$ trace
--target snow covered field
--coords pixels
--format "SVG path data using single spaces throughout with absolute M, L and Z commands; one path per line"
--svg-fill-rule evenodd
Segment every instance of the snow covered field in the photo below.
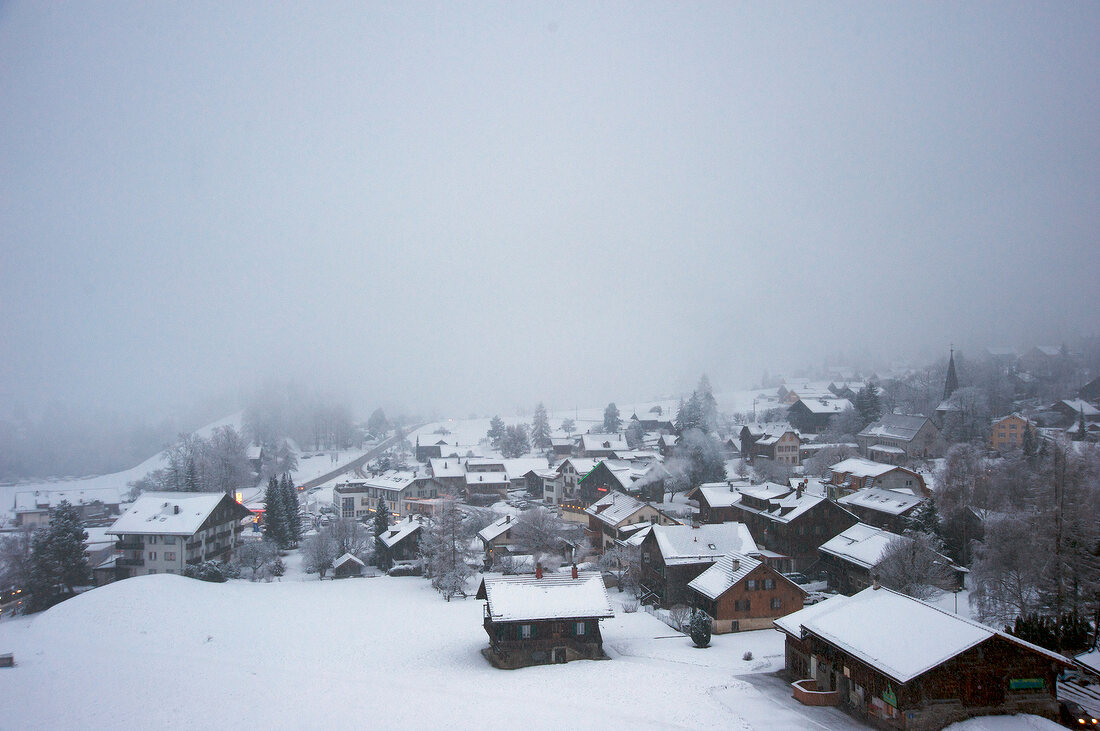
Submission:
M 444 602 L 424 579 L 381 577 L 322 582 L 298 573 L 299 556 L 290 555 L 285 580 L 268 584 L 236 581 L 218 585 L 165 575 L 130 579 L 87 592 L 40 615 L 0 622 L 0 652 L 15 652 L 16 668 L 0 671 L 0 727 L 68 729 L 220 727 L 241 724 L 278 728 L 347 728 L 380 718 L 391 728 L 563 728 L 610 724 L 645 728 L 848 729 L 865 728 L 835 709 L 803 707 L 792 699 L 787 684 L 772 673 L 783 665 L 783 636 L 772 630 L 715 636 L 712 648 L 701 650 L 645 612 L 619 615 L 602 623 L 606 651 L 612 659 L 506 671 L 493 669 L 479 652 L 488 644 L 481 624 L 483 602 L 472 599 Z M 1057 728 L 1022 718 L 969 721 L 964 731 Z

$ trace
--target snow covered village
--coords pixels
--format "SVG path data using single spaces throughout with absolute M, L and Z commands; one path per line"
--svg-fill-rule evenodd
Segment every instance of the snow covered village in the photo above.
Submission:
M 0 4 L 0 301 L 0 729 L 386 728 L 1001 731 L 1100 728 L 1100 196 L 1100 4 L 626 3 L 27 3 Z

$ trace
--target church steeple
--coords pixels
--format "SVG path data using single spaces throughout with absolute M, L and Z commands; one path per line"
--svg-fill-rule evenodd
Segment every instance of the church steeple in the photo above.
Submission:
M 958 388 L 958 381 L 953 354 L 953 345 L 950 352 L 949 361 L 945 383 L 943 398 L 945 402 Z

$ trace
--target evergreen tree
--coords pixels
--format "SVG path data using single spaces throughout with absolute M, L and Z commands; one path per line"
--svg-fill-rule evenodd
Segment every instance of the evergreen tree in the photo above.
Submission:
M 1083 408 L 1079 410 L 1078 433 L 1078 439 L 1082 441 L 1085 440 L 1087 435 L 1085 418 Z
M 300 505 L 297 492 L 289 473 L 283 473 L 280 482 L 280 494 L 282 498 L 283 513 L 285 521 L 285 528 L 286 542 L 288 546 L 294 546 L 300 541 L 302 530 L 301 517 L 299 513 Z
M 494 415 L 490 421 L 490 427 L 487 432 L 487 437 L 489 438 L 494 449 L 500 449 L 501 442 L 505 435 L 505 425 L 503 421 L 498 415 Z
M 75 593 L 75 586 L 87 583 L 90 573 L 84 541 L 88 538 L 78 511 L 66 501 L 62 502 L 53 513 L 48 527 L 38 529 L 32 537 L 28 585 L 30 596 L 28 607 L 31 611 L 40 611 Z
M 277 478 L 273 474 L 269 480 L 265 495 L 265 506 L 263 532 L 264 538 L 270 540 L 280 547 L 285 547 L 288 543 L 287 537 L 285 504 Z
M 622 423 L 619 410 L 613 401 L 605 408 L 603 422 L 603 429 L 604 433 L 616 433 L 620 430 Z
M 712 391 L 711 385 L 707 376 L 703 374 L 700 379 L 697 389 L 697 397 L 699 422 L 697 426 L 707 433 L 718 431 L 718 412 L 717 403 Z
M 535 447 L 539 449 L 548 449 L 551 445 L 551 430 L 546 408 L 541 401 L 536 407 L 533 419 L 531 433 L 531 439 Z
M 872 383 L 868 383 L 857 392 L 855 406 L 861 417 L 864 426 L 877 420 L 882 416 L 881 396 L 876 385 Z
M 388 570 L 390 567 L 390 558 L 388 554 L 388 550 L 381 538 L 388 528 L 390 523 L 390 514 L 384 498 L 380 497 L 377 503 L 375 513 L 373 519 L 373 533 L 375 540 L 375 553 L 376 565 L 383 570 Z
M 703 409 L 698 392 L 693 392 L 691 396 L 686 403 L 682 401 L 674 425 L 679 435 L 683 435 L 687 431 L 693 429 L 697 429 L 701 431 L 708 431 L 704 422 Z
M 388 431 L 389 423 L 384 412 L 381 408 L 376 408 L 372 413 L 368 419 L 367 426 L 371 433 L 378 437 L 382 436 Z
M 183 485 L 183 490 L 187 492 L 199 492 L 201 489 L 199 482 L 196 465 L 193 459 L 188 461 L 188 464 L 184 474 Z
M 644 429 L 639 421 L 631 421 L 625 432 L 625 436 L 628 446 L 632 449 L 638 449 L 643 446 L 644 434 Z
M 920 504 L 905 520 L 905 534 L 910 535 L 916 533 L 923 534 L 929 537 L 936 551 L 944 551 L 944 543 L 938 513 L 933 496 L 929 497 Z
M 692 640 L 696 647 L 703 648 L 707 647 L 710 643 L 711 637 L 711 621 L 708 615 L 701 611 L 695 610 L 692 616 L 689 628 L 689 633 Z
M 527 428 L 524 424 L 506 426 L 505 435 L 501 441 L 499 448 L 503 457 L 508 458 L 516 458 L 522 456 L 530 451 L 530 445 L 528 437 Z

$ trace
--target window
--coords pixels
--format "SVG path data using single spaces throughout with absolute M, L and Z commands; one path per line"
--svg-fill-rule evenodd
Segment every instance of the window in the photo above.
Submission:
M 155 561 L 157 558 L 157 553 L 155 552 L 149 552 L 148 555 L 148 559 L 151 561 Z
M 175 545 L 177 540 L 175 536 L 162 536 L 162 542 L 167 545 Z
M 763 588 L 766 590 L 775 589 L 775 579 L 763 579 Z
M 151 545 L 152 545 L 156 544 L 157 540 L 157 536 L 153 535 L 149 536 L 149 537 L 147 542 Z
M 586 622 L 576 622 L 576 628 L 575 626 L 577 636 L 584 636 L 586 633 Z
M 782 599 L 778 597 L 771 598 L 770 608 L 774 610 L 782 609 Z
M 746 591 L 755 591 L 757 588 L 757 584 L 756 580 L 746 580 Z
M 176 554 L 173 552 L 164 552 L 164 561 L 176 561 Z
M 734 610 L 740 612 L 745 611 L 749 611 L 751 608 L 751 604 L 749 599 L 740 599 L 735 601 L 735 605 Z
M 157 570 L 155 569 L 149 569 L 147 572 L 148 575 L 152 575 L 157 573 Z
M 523 639 L 528 639 L 532 637 L 532 626 L 528 624 L 520 625 L 520 637 Z

